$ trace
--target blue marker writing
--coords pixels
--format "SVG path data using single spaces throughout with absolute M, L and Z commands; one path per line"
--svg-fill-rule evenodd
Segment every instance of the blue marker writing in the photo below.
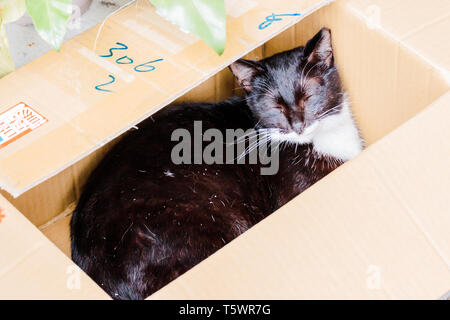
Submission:
M 259 29 L 262 30 L 270 26 L 273 22 L 280 21 L 282 20 L 282 17 L 291 16 L 298 16 L 302 15 L 300 13 L 288 14 L 276 14 L 272 13 L 272 15 L 270 15 L 265 18 L 266 20 L 259 25 Z
M 116 62 L 118 64 L 132 64 L 134 62 L 133 59 L 132 59 L 127 56 L 123 56 L 123 57 L 117 59 Z M 125 61 L 125 62 L 123 61 L 124 59 Z
M 109 79 L 110 77 L 111 79 L 112 80 L 106 83 L 95 86 L 95 89 L 100 91 L 107 92 L 113 92 L 110 90 L 101 88 L 101 87 L 114 83 L 116 79 L 115 78 L 113 75 L 109 75 Z
M 112 57 L 113 55 L 113 50 L 127 50 L 128 48 L 128 46 L 119 42 L 117 42 L 115 43 L 121 47 L 114 47 L 109 49 L 109 53 L 111 54 L 107 55 L 100 55 L 100 57 L 105 57 L 103 58 Z
M 134 68 L 135 71 L 138 72 L 147 72 L 152 71 L 156 69 L 152 64 L 156 62 L 163 61 L 163 59 L 157 59 L 139 65 Z
M 157 68 L 152 64 L 165 60 L 161 58 L 159 59 L 152 60 L 145 63 L 140 64 L 134 67 L 134 71 L 140 73 L 149 72 L 154 70 Z M 100 57 L 106 58 L 114 56 L 114 50 L 127 50 L 128 46 L 120 42 L 116 42 L 117 47 L 113 47 L 109 49 L 109 54 L 105 55 L 100 55 Z M 96 90 L 104 92 L 112 92 L 112 91 L 104 88 L 104 87 L 113 83 L 117 80 L 114 75 L 107 75 L 111 80 L 108 82 L 95 86 Z M 134 63 L 134 60 L 126 55 L 116 59 L 115 62 L 120 65 L 129 65 Z

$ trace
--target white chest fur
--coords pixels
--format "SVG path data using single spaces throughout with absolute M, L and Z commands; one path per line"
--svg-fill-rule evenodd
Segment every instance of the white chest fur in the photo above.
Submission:
M 348 101 L 345 97 L 342 110 L 339 113 L 331 115 L 319 121 L 317 121 L 305 129 L 305 131 L 300 135 L 294 132 L 288 133 L 281 133 L 276 128 L 269 131 L 272 141 L 283 142 L 291 144 L 298 144 L 300 145 L 312 143 L 314 151 L 320 155 L 333 157 L 344 162 L 354 158 L 363 150 L 363 142 L 360 136 L 352 115 Z
M 330 156 L 345 161 L 352 159 L 358 155 L 363 150 L 363 143 L 361 139 L 357 128 L 354 122 L 348 102 L 345 103 L 340 113 L 328 117 L 318 122 L 317 126 L 314 131 L 312 138 L 313 147 L 316 152 L 320 154 Z

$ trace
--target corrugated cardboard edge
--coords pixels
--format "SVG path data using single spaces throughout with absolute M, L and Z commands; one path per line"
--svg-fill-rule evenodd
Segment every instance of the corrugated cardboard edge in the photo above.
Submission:
M 251 45 L 248 49 L 214 69 L 214 71 L 206 75 L 198 81 L 194 83 L 169 99 L 141 117 L 124 128 L 81 155 L 72 161 L 30 184 L 28 187 L 21 189 L 16 188 L 13 183 L 4 179 L 0 179 L 0 188 L 6 191 L 16 198 L 24 193 L 56 175 L 94 152 L 111 141 L 115 139 L 155 113 L 176 100 L 195 87 L 200 85 L 228 66 L 233 62 L 259 47 L 272 38 L 296 24 L 314 12 L 331 3 L 335 0 L 324 0 L 305 9 L 303 14 L 299 17 L 294 19 L 288 24 L 281 28 L 276 32 L 253 45 Z
M 0 219 L 0 254 L 2 258 L 0 262 L 0 289 L 0 299 L 111 299 L 106 293 L 83 272 L 2 196 L 0 196 L 0 208 L 2 212 L 2 219 Z

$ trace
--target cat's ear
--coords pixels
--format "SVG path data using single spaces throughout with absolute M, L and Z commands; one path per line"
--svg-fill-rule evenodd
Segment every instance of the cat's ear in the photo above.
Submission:
M 258 62 L 244 59 L 240 59 L 230 65 L 230 69 L 238 81 L 239 85 L 248 93 L 252 90 L 252 80 L 256 74 L 264 71 L 263 66 Z
M 322 28 L 306 45 L 304 51 L 304 55 L 308 60 L 308 62 L 315 63 L 323 62 L 327 67 L 331 67 L 334 63 L 331 32 L 329 28 Z

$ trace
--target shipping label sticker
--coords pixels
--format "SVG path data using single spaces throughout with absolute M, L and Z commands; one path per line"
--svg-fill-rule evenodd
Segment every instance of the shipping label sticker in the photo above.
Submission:
M 48 120 L 30 107 L 24 103 L 20 103 L 0 114 L 0 149 L 15 141 L 34 130 L 46 123 Z

